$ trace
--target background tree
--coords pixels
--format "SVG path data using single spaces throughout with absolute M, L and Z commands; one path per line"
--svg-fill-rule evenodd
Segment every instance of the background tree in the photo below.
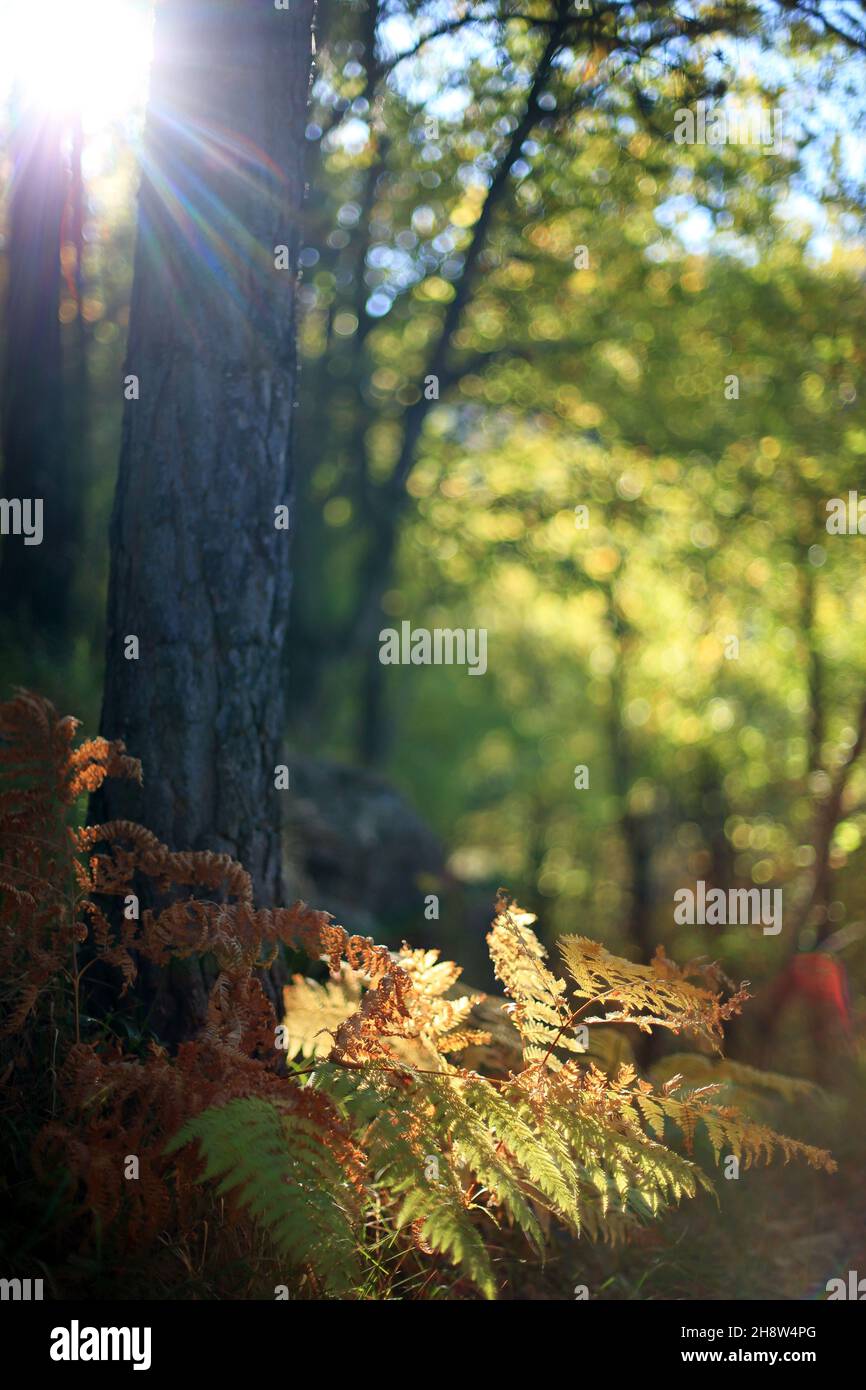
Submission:
M 5 347 L 0 405 L 2 428 L 2 493 L 7 499 L 40 499 L 43 511 L 43 539 L 41 545 L 25 545 L 22 537 L 9 537 L 0 542 L 0 582 L 4 617 L 14 620 L 20 633 L 35 631 L 54 655 L 67 637 L 68 603 L 80 533 L 80 508 L 72 466 L 71 428 L 72 416 L 65 390 L 59 316 L 62 230 L 70 183 L 63 143 L 64 126 L 59 116 L 25 108 L 19 115 L 13 139 L 13 169 L 10 198 L 5 317 Z

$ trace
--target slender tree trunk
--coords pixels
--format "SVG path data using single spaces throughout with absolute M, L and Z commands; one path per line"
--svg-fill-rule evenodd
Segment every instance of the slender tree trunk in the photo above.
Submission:
M 628 935 L 637 953 L 638 964 L 649 964 L 655 948 L 652 931 L 652 854 L 645 816 L 630 810 L 628 802 L 635 775 L 633 752 L 625 726 L 626 674 L 633 647 L 632 631 L 619 605 L 613 586 L 607 588 L 607 620 L 616 653 L 615 662 L 611 675 L 611 694 L 607 712 L 608 747 L 611 760 L 611 783 L 620 808 L 620 831 L 630 874 L 630 904 L 628 922 Z M 637 1032 L 632 1040 L 637 1063 L 646 1070 L 657 1058 L 660 1043 L 659 1029 L 647 1034 Z
M 817 578 L 806 553 L 801 556 L 801 610 L 802 632 L 806 653 L 809 693 L 808 718 L 809 773 L 813 773 L 823 768 L 823 747 L 826 730 L 825 703 L 825 681 L 817 628 Z
M 16 134 L 8 249 L 8 289 L 5 317 L 6 348 L 2 387 L 3 498 L 42 502 L 42 543 L 24 544 L 24 535 L 6 535 L 0 543 L 0 592 L 3 612 L 31 637 L 35 635 L 51 645 L 66 636 L 68 598 L 75 560 L 76 537 L 64 418 L 59 310 L 61 228 L 67 185 L 60 121 L 43 115 L 24 118 Z
M 289 532 L 276 526 L 277 508 L 291 505 L 293 482 L 291 430 L 297 375 L 295 338 L 297 242 L 303 191 L 303 135 L 310 71 L 313 0 L 293 0 L 289 9 L 237 0 L 202 7 L 200 0 L 167 0 L 157 19 L 125 381 L 126 403 L 117 492 L 112 520 L 103 734 L 122 738 L 144 764 L 144 789 L 111 783 L 93 807 L 100 817 L 137 818 L 173 847 L 227 851 L 250 870 L 260 905 L 275 902 L 280 886 L 280 791 L 274 788 L 284 726 L 282 663 L 290 594 Z M 153 1022 L 170 1039 L 190 1034 L 200 1020 L 204 997 L 194 978 L 162 983 Z M 289 270 L 277 268 L 277 247 L 288 247 Z
M 358 754 L 363 764 L 375 766 L 385 760 L 389 742 L 384 680 L 376 637 L 384 620 L 382 600 L 392 580 L 403 524 L 411 500 L 405 488 L 413 468 L 430 404 L 422 388 L 416 401 L 405 411 L 400 451 L 392 474 L 378 497 L 368 483 L 369 550 L 359 572 L 354 641 L 362 661 L 357 737 Z M 523 111 L 495 170 L 465 257 L 463 270 L 428 358 L 421 381 L 434 376 L 440 396 L 454 380 L 451 358 L 453 340 L 475 291 L 495 217 L 506 196 L 509 177 L 523 147 L 543 113 L 541 97 L 563 44 L 571 15 L 567 0 L 557 0 L 553 19 L 530 86 Z

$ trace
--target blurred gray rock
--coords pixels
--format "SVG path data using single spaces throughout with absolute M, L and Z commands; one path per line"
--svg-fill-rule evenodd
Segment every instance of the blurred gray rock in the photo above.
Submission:
M 302 897 L 310 906 L 330 912 L 345 929 L 396 944 L 405 936 L 412 944 L 435 944 L 437 922 L 424 920 L 425 895 L 440 892 L 449 879 L 442 844 L 403 795 L 379 775 L 343 764 L 289 754 L 290 788 L 284 812 L 284 902 Z

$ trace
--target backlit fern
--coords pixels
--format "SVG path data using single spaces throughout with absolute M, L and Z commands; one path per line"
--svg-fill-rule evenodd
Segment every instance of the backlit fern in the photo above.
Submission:
M 704 967 L 677 967 L 660 952 L 650 966 L 636 966 L 583 937 L 567 936 L 559 946 L 570 985 L 551 969 L 530 917 L 501 896 L 487 942 L 519 1047 L 498 1051 L 476 1019 L 480 996 L 457 990 L 459 968 L 430 951 L 389 952 L 298 903 L 288 909 L 256 910 L 246 871 L 224 855 L 172 852 L 130 821 L 74 830 L 75 803 L 108 775 L 141 775 L 122 747 L 97 740 L 73 748 L 74 724 L 31 695 L 0 706 L 0 942 L 3 1118 L 14 1141 L 17 1186 L 50 1189 L 64 1210 L 69 1248 L 84 1253 L 109 1243 L 117 1260 L 137 1249 L 180 1247 L 203 1210 L 210 1225 L 243 1222 L 262 1233 L 288 1285 L 346 1297 L 371 1286 L 370 1230 L 402 1260 L 456 1266 L 457 1277 L 488 1298 L 500 1292 L 502 1243 L 522 1240 L 541 1260 L 552 1224 L 593 1239 L 615 1240 L 711 1182 L 692 1154 L 696 1135 L 704 1134 L 717 1161 L 734 1154 L 747 1165 L 780 1155 L 833 1171 L 830 1155 L 782 1136 L 718 1100 L 719 1084 L 701 1057 L 658 1086 L 616 1060 L 608 1039 L 624 1027 L 665 1028 L 718 1050 L 724 1022 L 746 997 Z M 157 967 L 206 955 L 215 967 L 206 1021 L 199 1035 L 172 1054 L 155 1039 L 90 1016 L 83 1004 L 83 980 L 95 963 L 114 973 L 116 1002 L 134 990 L 142 959 Z M 258 977 L 284 945 L 328 963 L 331 979 L 324 984 L 298 976 L 285 993 L 285 1019 L 276 1020 Z M 171 898 L 163 907 L 133 910 L 142 881 Z M 135 1182 L 124 1173 L 130 1155 L 141 1165 Z M 27 1154 L 19 1142 L 29 1124 L 33 1141 Z

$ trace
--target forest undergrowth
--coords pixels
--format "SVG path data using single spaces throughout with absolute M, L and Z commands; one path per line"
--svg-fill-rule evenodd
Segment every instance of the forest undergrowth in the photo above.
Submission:
M 256 908 L 249 874 L 225 854 L 173 851 L 132 821 L 83 826 L 84 801 L 108 776 L 140 779 L 143 770 L 119 743 L 77 739 L 77 723 L 37 696 L 22 692 L 0 707 L 0 959 L 2 1022 L 0 1113 L 7 1162 L 2 1187 L 5 1268 L 45 1278 L 54 1297 L 295 1298 L 577 1297 L 682 1297 L 735 1295 L 726 1274 L 757 1288 L 741 1246 L 751 1238 L 769 1261 L 778 1225 L 756 1220 L 763 1203 L 789 1224 L 791 1183 L 811 1213 L 817 1201 L 843 1206 L 850 1189 L 825 1145 L 830 1133 L 854 1147 L 844 1095 L 829 1099 L 807 1082 L 723 1060 L 724 1025 L 744 1007 L 749 993 L 705 959 L 678 966 L 659 949 L 650 964 L 632 964 L 584 935 L 562 936 L 552 961 L 533 928 L 535 919 L 501 893 L 486 943 L 505 997 L 499 1006 L 520 1040 L 515 1056 L 502 1055 L 476 1021 L 479 996 L 459 990 L 460 967 L 425 949 L 386 950 L 306 906 Z M 151 1031 L 139 992 L 142 965 L 161 972 L 190 959 L 208 962 L 208 1015 L 198 1034 L 170 1050 Z M 612 1062 L 601 1043 L 618 1029 L 676 1037 L 677 1050 L 644 1076 L 632 1062 Z M 304 966 L 285 990 L 283 1017 L 276 1017 L 262 977 L 285 953 Z M 822 1248 L 793 1261 L 787 1283 L 810 1279 Z M 769 1121 L 788 1107 L 808 1133 L 790 1139 Z

